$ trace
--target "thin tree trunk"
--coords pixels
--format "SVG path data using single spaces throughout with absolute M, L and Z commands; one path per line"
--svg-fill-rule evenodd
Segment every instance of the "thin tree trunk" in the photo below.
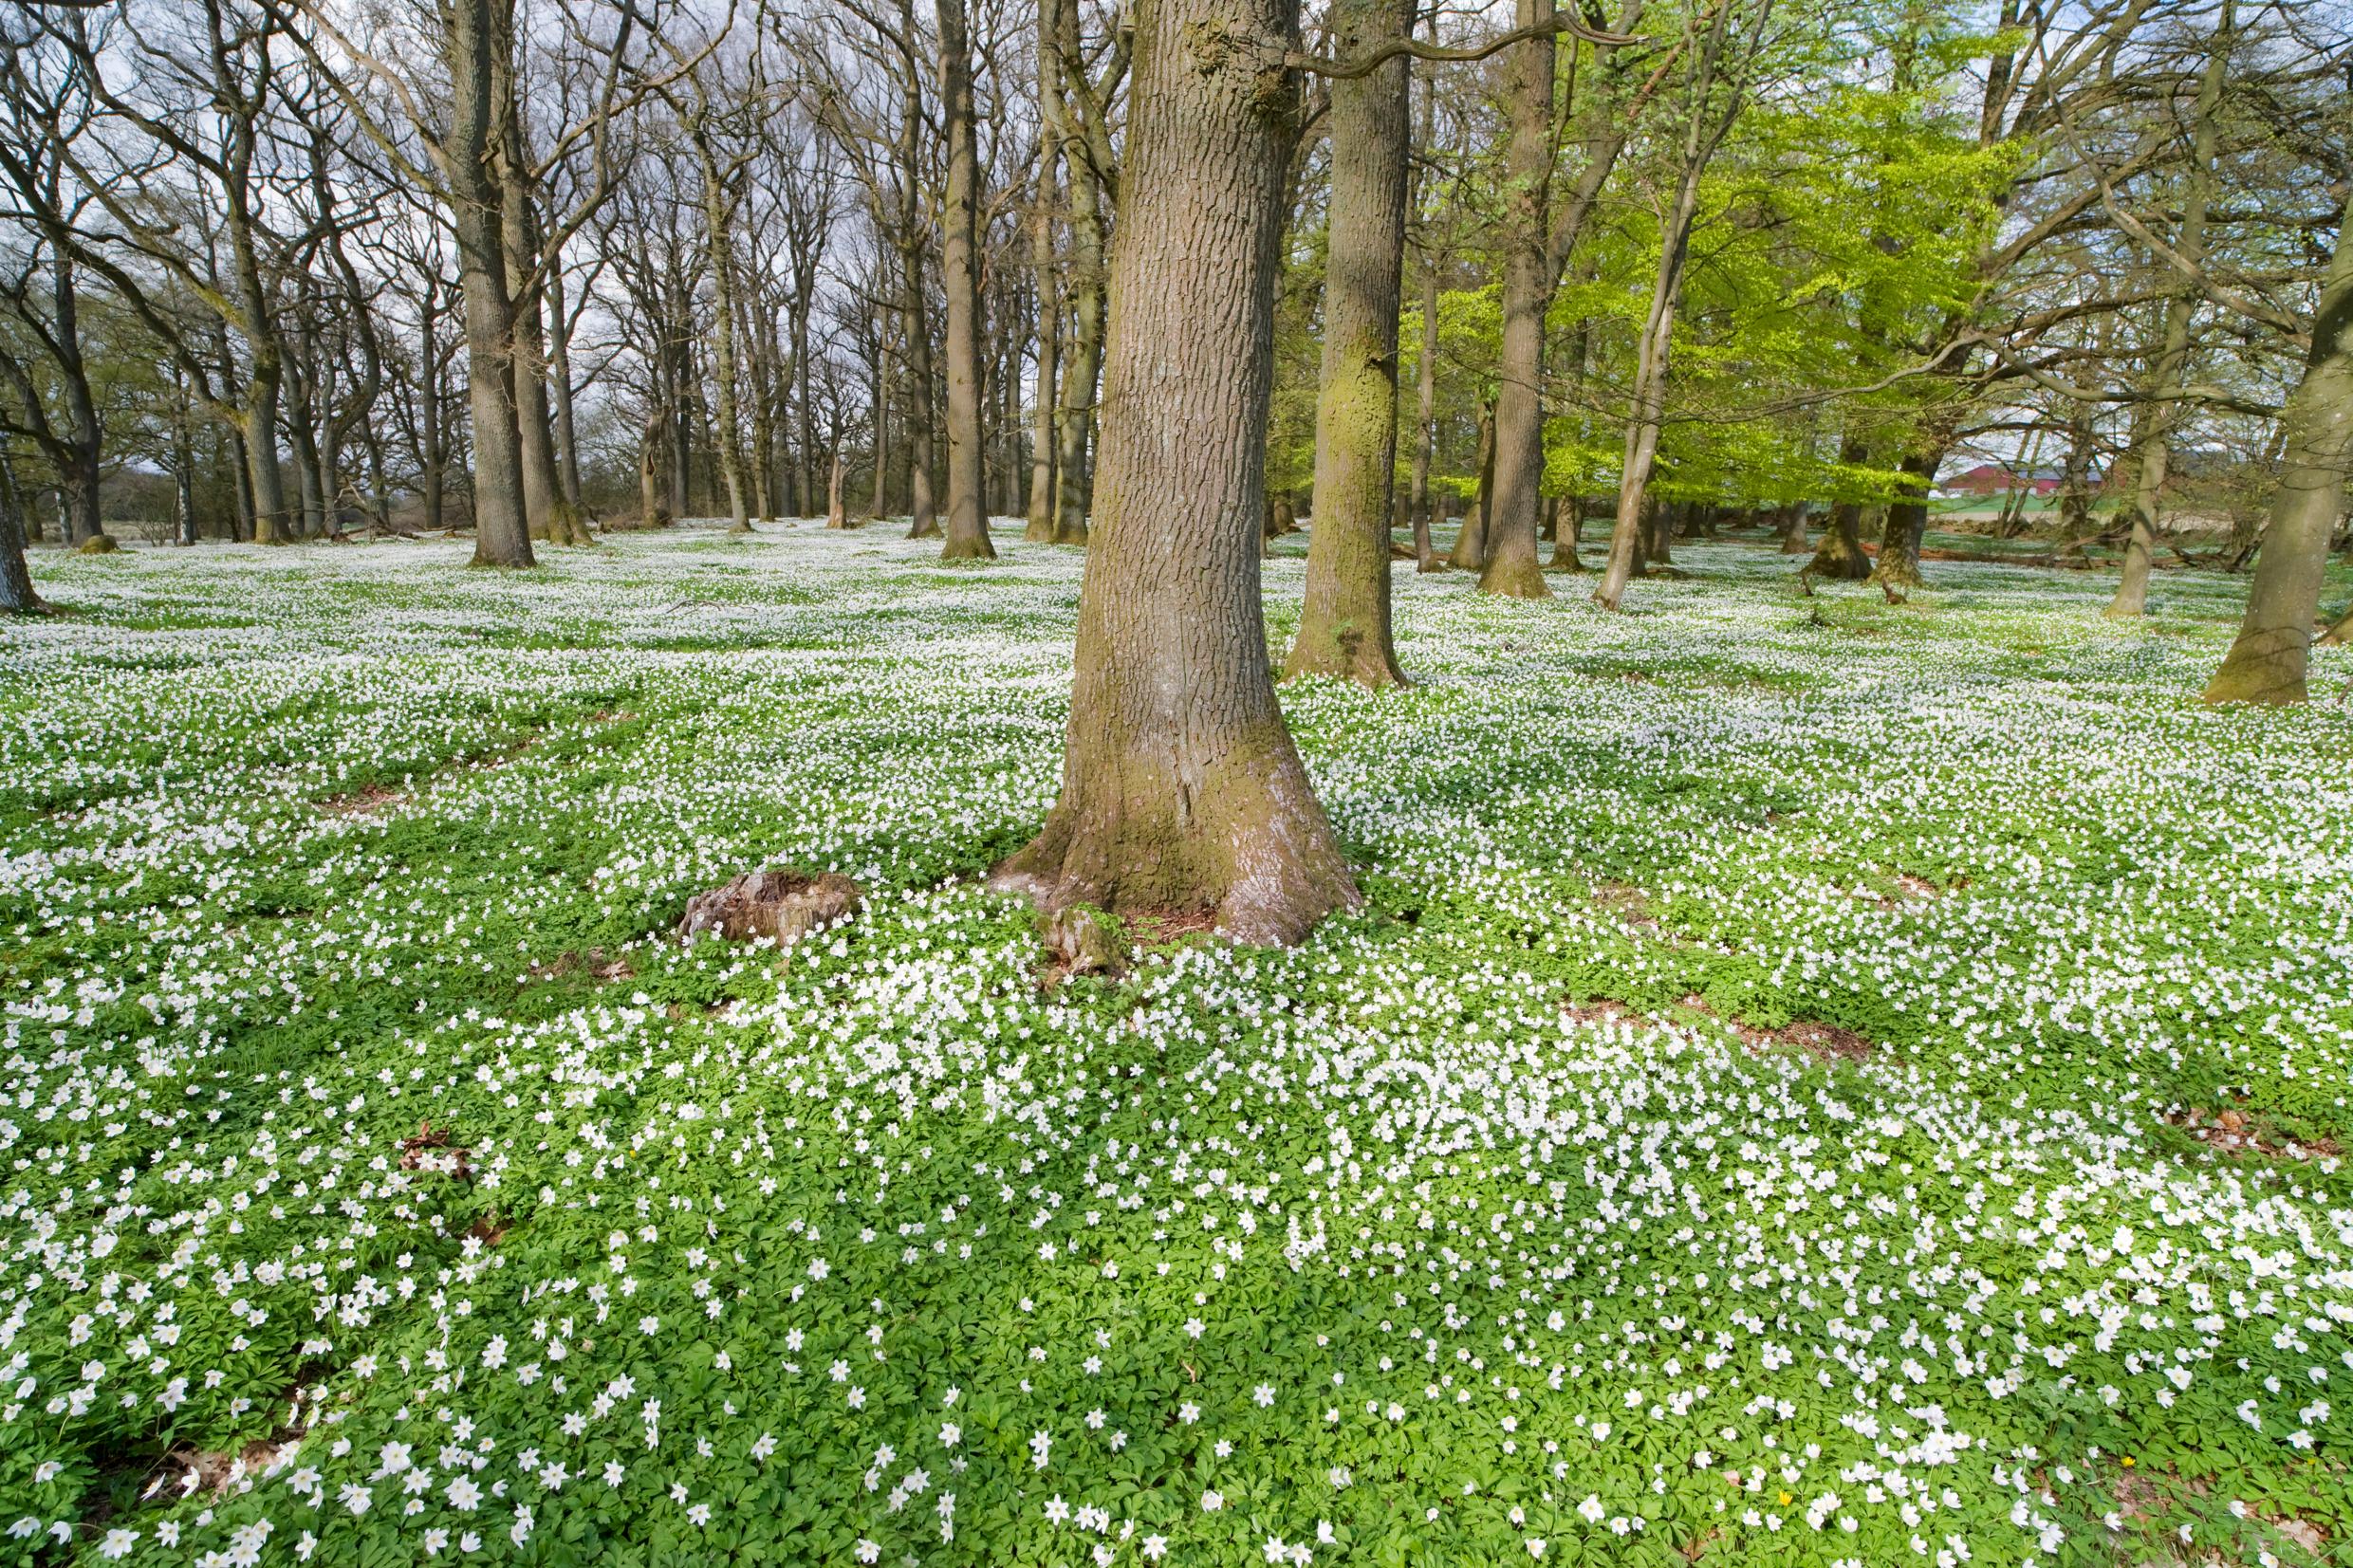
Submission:
M 2353 198 L 2347 199 L 2331 265 L 2317 304 L 2306 370 L 2281 415 L 2287 444 L 2245 613 L 2233 647 L 2203 694 L 2205 702 L 2298 703 L 2306 700 L 2308 656 L 2331 534 L 2343 510 L 2348 461 L 2353 461 Z
M 639 467 L 640 496 L 640 526 L 648 529 L 670 526 L 672 517 L 663 502 L 661 485 L 661 454 L 665 443 L 663 430 L 667 423 L 666 416 L 657 408 L 649 418 L 641 437 Z
M 421 313 L 421 325 L 418 438 L 421 497 L 427 529 L 436 531 L 445 527 L 444 504 L 446 458 L 441 391 L 441 365 L 436 340 L 438 284 L 428 282 L 427 300 Z
M 502 204 L 501 226 L 511 289 L 515 341 L 511 368 L 526 516 L 530 535 L 560 545 L 584 542 L 585 528 L 576 530 L 577 515 L 565 497 L 555 457 L 557 449 L 545 374 L 547 361 L 541 248 L 534 193 L 530 189 L 511 72 L 502 68 L 494 76 L 503 101 L 498 176 Z
M 1411 506 L 1417 573 L 1431 573 L 1445 570 L 1448 563 L 1436 552 L 1432 538 L 1433 500 L 1430 484 L 1436 443 L 1436 361 L 1438 350 L 1437 279 L 1435 257 L 1422 255 L 1421 339 L 1417 368 L 1416 445 L 1413 458 Z
M 981 368 L 980 275 L 976 249 L 980 176 L 971 58 L 964 0 L 936 0 L 940 40 L 943 107 L 948 146 L 943 209 L 942 264 L 947 296 L 945 318 L 946 386 L 947 515 L 941 559 L 992 559 L 995 555 L 989 529 L 986 486 L 987 473 Z
M 1808 554 L 1811 547 L 1808 541 L 1809 505 L 1803 500 L 1785 504 L 1779 528 L 1781 555 L 1792 556 Z
M 1031 216 L 1031 264 L 1037 321 L 1037 346 L 1025 542 L 1050 543 L 1056 531 L 1056 464 L 1055 414 L 1062 306 L 1057 284 L 1054 250 L 1053 195 L 1058 157 L 1058 138 L 1048 135 L 1041 138 Z M 1053 0 L 1047 0 L 1041 10 L 1037 63 L 1039 101 L 1046 115 L 1053 116 L 1060 94 L 1058 53 L 1049 41 Z
M 1378 688 L 1404 683 L 1393 643 L 1390 563 L 1398 406 L 1397 368 L 1410 127 L 1408 60 L 1399 54 L 1362 79 L 1335 81 L 1330 99 L 1330 187 L 1314 480 L 1314 513 L 1301 620 L 1285 674 L 1321 673 Z M 1326 20 L 1343 58 L 1409 35 L 1417 0 L 1338 0 Z
M 1635 568 L 1634 534 L 1643 515 L 1643 504 L 1661 438 L 1674 324 L 1682 286 L 1683 270 L 1704 163 L 1695 145 L 1698 138 L 1696 108 L 1677 194 L 1662 237 L 1662 250 L 1638 356 L 1621 470 L 1620 494 L 1608 559 L 1593 600 L 1606 610 L 1617 611 Z M 1655 564 L 1670 560 L 1670 544 L 1656 538 L 1649 555 Z
M 1486 531 L 1496 470 L 1496 403 L 1491 400 L 1481 405 L 1476 459 L 1478 477 L 1474 505 L 1466 511 L 1447 564 L 1459 569 L 1480 570 L 1486 563 Z
M 825 526 L 829 529 L 844 529 L 848 526 L 842 498 L 843 466 L 838 443 L 832 453 L 829 472 Z
M 594 537 L 588 533 L 583 502 L 574 398 L 569 369 L 568 345 L 569 330 L 561 257 L 549 256 L 544 288 L 550 328 L 547 341 L 549 393 L 559 453 L 559 478 L 562 497 L 579 526 L 573 543 L 594 544 Z
M 878 348 L 877 375 L 873 392 L 872 423 L 872 478 L 867 521 L 879 521 L 886 515 L 887 503 L 888 452 L 887 431 L 889 407 L 887 348 Z
M 1295 129 L 1288 88 L 1269 91 L 1256 50 L 1296 47 L 1296 0 L 1139 0 L 1121 212 L 1113 255 L 1099 514 L 1083 586 L 1062 790 L 1036 840 L 999 867 L 995 882 L 1029 892 L 1052 916 L 1087 904 L 1121 913 L 1214 911 L 1218 930 L 1243 942 L 1294 942 L 1325 913 L 1361 901 L 1282 717 L 1268 664 L 1255 550 L 1264 505 L 1265 435 L 1271 382 L 1273 290 L 1283 188 Z M 1248 48 L 1204 48 L 1204 38 L 1259 41 Z
M 1092 473 L 1088 458 L 1103 358 L 1106 307 L 1104 267 L 1109 199 L 1080 129 L 1066 105 L 1057 105 L 1056 121 L 1065 142 L 1065 163 L 1070 208 L 1070 254 L 1064 281 L 1070 333 L 1062 370 L 1056 426 L 1056 543 L 1085 545 L 1092 502 Z M 1052 0 L 1065 69 L 1079 57 L 1077 0 Z
M 2193 311 L 2199 296 L 2195 280 L 2177 275 L 2164 311 L 2160 345 L 2150 368 L 2148 390 L 2152 397 L 2137 450 L 2136 484 L 2127 503 L 2130 508 L 2127 544 L 2118 589 L 2105 613 L 2113 618 L 2145 615 L 2158 510 L 2169 466 L 2171 441 L 2178 423 L 2179 404 L 2166 400 L 2180 390 L 2188 359 Z M 2193 159 L 2183 201 L 2183 214 L 2172 246 L 2192 267 L 2202 261 L 2217 140 L 2216 118 L 2229 64 L 2233 28 L 2233 5 L 2225 0 L 2194 107 Z

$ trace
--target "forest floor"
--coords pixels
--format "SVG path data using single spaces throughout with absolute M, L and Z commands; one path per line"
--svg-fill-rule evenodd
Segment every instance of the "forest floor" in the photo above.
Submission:
M 931 544 L 802 526 L 618 536 L 519 576 L 467 571 L 462 541 L 36 556 L 41 588 L 71 615 L 0 627 L 0 1540 L 39 1561 L 406 1563 L 465 1555 L 544 1563 L 1893 1564 L 2345 1561 L 2353 1550 L 2353 655 L 2322 653 L 2312 705 L 2286 712 L 2201 710 L 2244 580 L 2160 572 L 2146 623 L 2103 622 L 2104 575 L 1945 563 L 1907 605 L 1843 584 L 1804 600 L 1767 546 L 1677 545 L 1681 581 L 1638 582 L 1623 613 L 1477 597 L 1461 575 L 1397 578 L 1404 692 L 1293 687 L 1288 715 L 1370 901 L 1293 952 L 1160 943 L 1126 977 L 1056 977 L 1029 913 L 976 878 L 1037 825 L 1056 781 L 1081 554 L 1005 541 L 1003 562 L 943 569 Z M 790 952 L 671 935 L 688 895 L 778 861 L 849 874 L 867 908 Z M 1288 640 L 1303 540 L 1268 568 L 1271 636 Z

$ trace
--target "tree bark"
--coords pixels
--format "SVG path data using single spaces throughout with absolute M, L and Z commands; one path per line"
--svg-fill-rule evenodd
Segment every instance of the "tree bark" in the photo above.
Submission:
M 570 321 L 566 308 L 561 256 L 547 256 L 544 292 L 550 329 L 547 341 L 547 358 L 554 430 L 558 447 L 560 495 L 569 509 L 574 544 L 592 544 L 597 542 L 588 530 L 583 504 L 576 419 L 568 354 Z
M 1060 149 L 1055 136 L 1042 134 L 1033 194 L 1030 240 L 1037 344 L 1025 543 L 1051 543 L 1056 531 L 1055 460 L 1055 414 L 1062 306 L 1055 274 L 1053 200 Z M 1040 9 L 1037 58 L 1038 92 L 1042 114 L 1051 119 L 1060 97 L 1059 52 L 1051 41 L 1052 13 L 1056 0 L 1046 0 Z
M 2306 369 L 2281 415 L 2286 443 L 2280 474 L 2242 622 L 2228 655 L 2203 693 L 2203 701 L 2288 704 L 2306 701 L 2307 663 L 2331 533 L 2343 509 L 2348 461 L 2353 461 L 2353 198 L 2347 199 L 2330 267 L 2318 301 Z
M 1267 656 L 1255 547 L 1264 506 L 1265 433 L 1270 395 L 1276 243 L 1297 104 L 1294 83 L 1264 61 L 1296 46 L 1297 0 L 1138 0 L 1122 212 L 1113 252 L 1098 515 L 1083 586 L 1062 790 L 1036 840 L 997 869 L 996 883 L 1029 892 L 1052 916 L 1087 904 L 1120 912 L 1214 912 L 1219 932 L 1247 942 L 1294 942 L 1326 913 L 1361 900 L 1282 717 Z
M 420 314 L 420 357 L 418 433 L 419 483 L 426 527 L 436 532 L 445 526 L 444 498 L 447 457 L 445 452 L 441 374 L 442 366 L 437 339 L 439 286 L 437 280 L 428 280 Z
M 1082 84 L 1074 79 L 1084 69 L 1077 0 L 1050 0 L 1064 94 L 1053 106 L 1054 126 L 1063 139 L 1069 207 L 1070 252 L 1064 281 L 1069 335 L 1062 370 L 1056 426 L 1056 543 L 1085 545 L 1092 507 L 1093 474 L 1089 459 L 1103 358 L 1105 323 L 1105 264 L 1109 197 L 1096 161 L 1099 153 L 1068 95 Z M 1094 139 L 1107 143 L 1108 132 Z
M 48 607 L 36 591 L 30 578 L 25 555 L 27 542 L 18 491 L 11 471 L 0 466 L 0 614 L 27 615 L 40 613 Z
M 1486 593 L 1534 599 L 1551 597 L 1538 557 L 1538 506 L 1544 468 L 1542 391 L 1546 319 L 1557 278 L 1547 255 L 1548 187 L 1555 155 L 1553 120 L 1556 43 L 1547 35 L 1522 44 L 1514 50 L 1507 182 L 1508 188 L 1507 253 L 1501 301 L 1502 336 L 1493 419 L 1494 489 L 1482 541 L 1485 556 L 1479 588 Z M 1518 28 L 1541 27 L 1554 18 L 1554 0 L 1516 0 Z
M 1330 188 L 1311 532 L 1302 618 L 1285 674 L 1321 673 L 1380 689 L 1405 682 L 1394 650 L 1391 604 L 1391 542 L 1398 410 L 1397 371 L 1409 140 L 1408 67 L 1401 53 L 1362 79 L 1335 81 L 1330 96 Z M 1409 35 L 1417 0 L 1338 0 L 1326 20 L 1343 58 Z
M 2179 422 L 2179 404 L 2169 399 L 2180 391 L 2189 353 L 2193 311 L 2199 296 L 2196 281 L 2187 275 L 2176 275 L 2163 314 L 2160 342 L 2150 368 L 2148 390 L 2152 397 L 2136 452 L 2136 484 L 2127 503 L 2130 509 L 2126 549 L 2118 589 L 2105 613 L 2112 618 L 2145 615 L 2157 525 L 2170 457 L 2170 444 Z M 2193 161 L 2182 201 L 2183 214 L 2172 245 L 2186 264 L 2196 266 L 2202 260 L 2217 139 L 2216 118 L 2230 59 L 2234 7 L 2225 0 L 2193 110 Z
M 1422 255 L 1421 338 L 1417 365 L 1416 442 L 1413 459 L 1410 507 L 1418 574 L 1444 571 L 1448 563 L 1436 552 L 1433 541 L 1433 499 L 1430 483 L 1436 445 L 1436 362 L 1438 347 L 1436 260 L 1426 252 Z
M 1481 406 L 1475 461 L 1478 474 L 1473 505 L 1467 509 L 1461 521 L 1454 545 L 1446 563 L 1449 566 L 1469 570 L 1482 570 L 1487 557 L 1486 534 L 1496 472 L 1496 403 L 1491 399 Z
M 1881 588 L 1891 601 L 1901 602 L 1909 590 L 1925 585 L 1920 569 L 1920 553 L 1927 519 L 1929 492 L 1943 455 L 1940 446 L 1916 446 L 1900 457 L 1899 489 L 1887 507 L 1881 533 L 1881 547 L 1868 581 Z
M 1809 505 L 1803 500 L 1785 504 L 1779 528 L 1779 553 L 1788 556 L 1809 554 L 1808 529 Z
M 947 149 L 941 256 L 945 285 L 947 515 L 941 559 L 994 559 L 988 520 L 980 332 L 981 294 L 976 238 L 980 175 L 971 54 L 964 0 L 936 0 Z
M 494 81 L 511 43 L 511 14 L 507 0 L 454 0 L 444 13 L 453 101 L 447 151 L 468 349 L 469 405 L 473 436 L 475 565 L 528 566 L 535 564 L 524 507 L 524 475 L 514 396 L 514 312 L 507 277 Z M 271 509 L 256 467 L 256 507 L 266 516 Z M 274 450 L 268 466 L 275 483 Z

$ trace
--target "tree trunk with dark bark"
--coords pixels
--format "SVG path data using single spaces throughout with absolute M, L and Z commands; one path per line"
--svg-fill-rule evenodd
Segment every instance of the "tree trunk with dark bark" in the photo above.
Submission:
M 1379 688 L 1403 683 L 1393 644 L 1390 562 L 1398 405 L 1397 371 L 1409 134 L 1408 61 L 1400 54 L 1362 79 L 1335 81 L 1330 94 L 1330 188 L 1311 532 L 1302 618 L 1285 674 L 1322 673 Z M 1416 0 L 1339 0 L 1327 18 L 1335 47 L 1343 59 L 1407 35 L 1414 24 Z
M 1214 912 L 1218 931 L 1245 942 L 1295 942 L 1326 913 L 1361 900 L 1282 717 L 1267 656 L 1255 546 L 1263 514 L 1277 235 L 1297 104 L 1294 83 L 1266 62 L 1296 47 L 1296 0 L 1138 0 L 1121 217 L 1114 248 L 1097 520 L 1082 594 L 1062 791 L 1036 841 L 997 868 L 996 884 L 1028 891 L 1051 917 L 1089 905 L 1119 912 Z
M 2349 462 L 2353 462 L 2353 198 L 2347 201 L 2331 264 L 2317 304 L 2306 369 L 2282 414 L 2286 449 L 2248 601 L 2233 648 L 2203 693 L 2204 701 L 2289 704 L 2306 701 L 2308 657 L 2331 534 L 2343 510 Z

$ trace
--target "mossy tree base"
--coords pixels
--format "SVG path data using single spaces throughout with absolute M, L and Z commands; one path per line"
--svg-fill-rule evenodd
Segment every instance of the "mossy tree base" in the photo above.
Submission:
M 2201 700 L 2208 704 L 2241 703 L 2272 706 L 2296 705 L 2306 701 L 2309 638 L 2301 627 L 2242 633 L 2203 692 Z

